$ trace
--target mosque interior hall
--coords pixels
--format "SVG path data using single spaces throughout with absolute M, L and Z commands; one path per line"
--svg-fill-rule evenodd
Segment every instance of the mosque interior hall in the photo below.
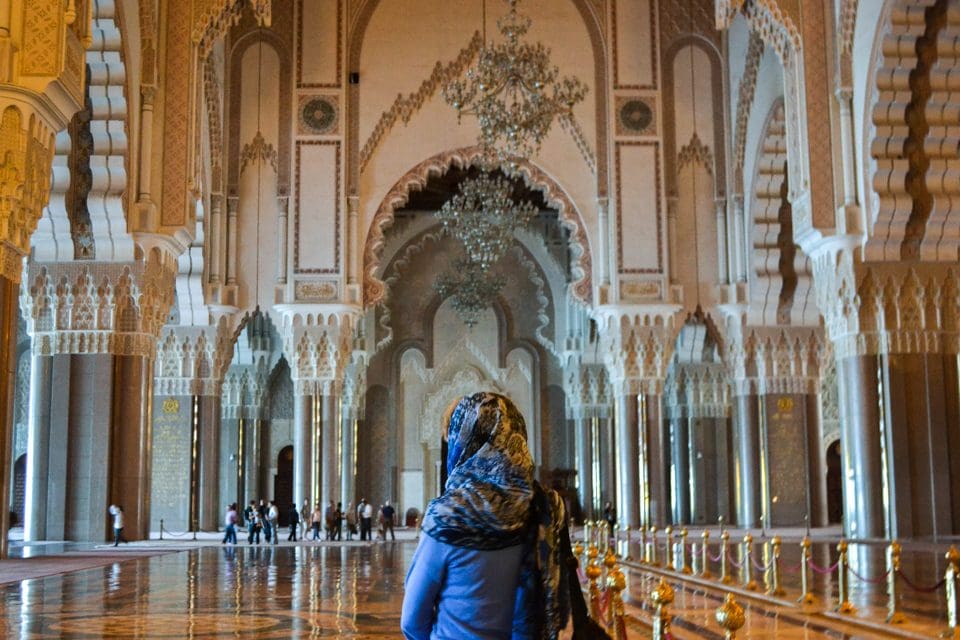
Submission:
M 401 637 L 401 602 L 426 508 L 448 486 L 447 407 L 481 390 L 509 397 L 522 414 L 535 480 L 561 497 L 588 615 L 613 638 L 960 638 L 960 417 L 960 0 L 0 0 L 0 636 L 12 638 Z M 247 526 L 265 518 L 262 544 Z M 359 521 L 373 522 L 370 536 L 353 535 Z

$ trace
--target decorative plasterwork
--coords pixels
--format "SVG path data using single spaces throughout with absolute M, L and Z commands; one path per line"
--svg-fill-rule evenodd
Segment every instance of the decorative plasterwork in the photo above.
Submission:
M 597 163 L 596 158 L 585 136 L 579 123 L 571 113 L 560 117 L 558 120 L 560 127 L 572 137 L 583 159 L 593 174 L 597 173 Z
M 382 254 L 384 241 L 384 231 L 393 221 L 394 211 L 407 203 L 411 191 L 422 189 L 431 176 L 441 176 L 452 166 L 463 168 L 471 166 L 482 158 L 482 150 L 476 146 L 444 152 L 422 162 L 405 174 L 385 196 L 371 222 L 364 248 L 364 306 L 369 307 L 382 301 L 386 290 L 383 282 L 376 275 Z M 528 187 L 541 190 L 548 205 L 558 210 L 559 218 L 570 233 L 571 252 L 573 256 L 571 268 L 573 281 L 571 285 L 571 292 L 575 299 L 588 304 L 592 294 L 591 275 L 591 256 L 582 217 L 562 188 L 538 167 L 525 160 L 518 170 Z
M 652 72 L 652 82 L 647 85 L 629 84 L 631 85 L 621 84 L 618 71 L 618 40 L 617 7 L 618 2 L 630 2 L 634 0 L 614 0 L 610 1 L 611 9 L 612 56 L 613 84 L 614 90 L 632 89 L 637 90 L 643 89 L 656 90 L 658 85 L 657 43 L 658 23 L 656 9 L 658 3 L 654 0 L 650 0 L 649 4 L 650 14 L 649 18 L 651 35 L 650 42 L 650 61 Z
M 49 193 L 52 158 L 54 147 L 54 137 L 52 131 L 41 118 L 31 114 L 28 118 L 18 107 L 7 106 L 0 117 L 0 276 L 14 282 L 20 281 L 22 267 L 21 258 L 29 253 L 31 236 L 36 227 Z
M 665 50 L 671 46 L 676 39 L 692 33 L 708 39 L 719 49 L 721 45 L 720 34 L 715 27 L 715 21 L 713 13 L 713 0 L 686 0 L 681 2 L 663 1 L 658 2 L 660 13 L 660 36 L 661 46 Z
M 186 395 L 219 396 L 225 373 L 230 363 L 233 346 L 232 336 L 228 332 L 225 322 L 219 327 L 166 327 L 158 343 L 154 371 L 154 393 L 165 395 Z
M 675 324 L 680 308 L 675 305 L 611 305 L 598 307 L 593 313 L 597 320 L 600 339 L 600 349 L 613 389 L 617 395 L 630 394 L 656 394 L 661 392 L 675 344 L 677 331 Z
M 340 133 L 340 117 L 339 96 L 332 94 L 303 93 L 298 96 L 297 135 L 336 135 Z
M 383 112 L 367 140 L 360 151 L 359 162 L 360 173 L 363 172 L 384 136 L 391 130 L 398 120 L 406 126 L 414 114 L 420 110 L 425 102 L 434 95 L 446 83 L 462 75 L 474 60 L 483 44 L 483 38 L 479 32 L 475 32 L 465 47 L 460 50 L 454 60 L 444 64 L 439 61 L 435 63 L 432 73 L 423 82 L 417 91 L 406 95 L 399 94 L 390 108 Z
M 819 256 L 814 265 L 817 282 L 817 301 L 825 320 L 826 327 L 838 358 L 862 355 L 960 353 L 960 269 L 953 267 L 945 269 L 943 265 L 919 263 L 871 263 L 854 265 L 850 251 Z
M 564 387 L 566 398 L 567 418 L 572 419 L 578 419 L 594 417 L 606 418 L 610 416 L 612 410 L 614 391 L 605 366 L 599 365 L 590 365 L 575 363 L 569 363 L 565 368 Z
M 831 355 L 830 346 L 822 329 L 802 327 L 761 327 L 741 326 L 738 318 L 730 317 L 726 328 L 725 359 L 734 395 L 781 393 L 779 394 L 817 394 L 820 389 L 822 376 Z
M 223 38 L 231 27 L 238 24 L 244 9 L 248 2 L 259 27 L 271 27 L 272 11 L 271 0 L 195 0 L 194 13 L 196 17 L 192 29 L 192 42 L 196 43 L 199 49 L 201 59 L 206 57 L 216 41 Z
M 342 24 L 343 26 L 344 0 L 336 1 L 337 9 L 337 31 L 335 80 L 331 82 L 317 83 L 302 83 L 303 47 L 303 21 L 301 17 L 297 26 L 296 80 L 297 88 L 341 88 L 343 53 L 343 33 Z M 298 0 L 297 9 L 297 16 L 304 16 L 303 0 Z
M 223 155 L 223 133 L 222 110 L 222 87 L 218 77 L 214 56 L 208 56 L 204 64 L 203 74 L 204 84 L 204 96 L 207 110 L 211 167 L 212 183 L 211 188 L 212 192 L 223 193 L 223 171 L 222 167 Z
M 591 41 L 594 71 L 596 130 L 596 159 L 597 197 L 606 197 L 608 186 L 608 114 L 608 92 L 600 89 L 608 86 L 608 49 L 604 0 L 572 0 L 583 20 Z M 350 3 L 348 21 L 347 65 L 349 69 L 359 69 L 364 36 L 367 28 L 380 0 L 359 0 L 355 3 Z M 349 146 L 347 150 L 347 194 L 356 195 L 359 188 L 360 167 L 359 138 L 359 87 L 352 84 L 348 98 L 349 108 L 347 112 L 348 122 L 346 128 L 349 133 Z
M 296 194 L 294 210 L 293 259 L 294 274 L 340 274 L 341 256 L 341 195 L 342 191 L 341 174 L 341 142 L 337 140 L 298 140 L 296 144 L 295 159 L 295 190 Z M 308 145 L 335 146 L 335 192 L 337 196 L 332 204 L 334 217 L 333 240 L 334 266 L 330 268 L 301 268 L 300 263 L 301 251 L 300 230 L 302 201 L 301 203 L 301 149 Z
M 672 368 L 664 385 L 664 411 L 666 419 L 683 418 L 726 418 L 729 414 L 729 392 L 730 388 L 725 369 L 722 364 L 701 364 L 692 365 L 679 365 Z
M 32 351 L 37 355 L 72 354 L 108 354 L 153 357 L 158 336 L 167 318 L 174 297 L 175 259 L 160 257 L 159 251 L 152 251 L 144 263 L 83 263 L 31 264 L 28 279 L 29 286 L 22 287 L 20 305 L 32 340 Z
M 695 130 L 690 140 L 678 153 L 677 160 L 677 170 L 678 172 L 689 164 L 698 164 L 707 170 L 712 176 L 714 167 L 713 162 L 713 155 L 710 148 L 702 142 Z
M 260 131 L 258 129 L 252 141 L 244 146 L 241 151 L 240 158 L 240 172 L 242 174 L 249 164 L 257 162 L 267 164 L 267 162 L 276 174 L 277 171 L 277 152 L 273 145 L 267 142 Z
M 337 304 L 289 304 L 275 306 L 274 311 L 282 317 L 279 329 L 283 344 L 283 351 L 291 367 L 295 395 L 337 395 L 341 392 L 347 366 L 351 363 L 351 355 L 356 337 L 355 333 L 357 320 L 361 316 L 359 307 Z
M 616 231 L 617 269 L 619 274 L 648 274 L 659 275 L 663 273 L 664 263 L 662 193 L 661 161 L 659 152 L 660 142 L 655 140 L 647 141 L 620 141 L 616 143 L 615 164 L 616 212 L 617 218 Z M 655 208 L 657 255 L 657 268 L 625 268 L 623 254 L 622 218 L 624 214 L 624 205 L 622 197 L 622 187 L 623 173 L 619 149 L 626 146 L 654 146 L 654 165 L 656 192 L 655 197 Z M 642 169 L 649 172 L 649 166 Z
M 757 79 L 765 45 L 760 35 L 755 31 L 751 31 L 746 55 L 744 71 L 738 89 L 734 138 L 734 174 L 735 188 L 738 193 L 743 193 L 745 186 L 743 180 L 743 171 L 745 159 L 747 131 L 750 113 L 754 99 Z

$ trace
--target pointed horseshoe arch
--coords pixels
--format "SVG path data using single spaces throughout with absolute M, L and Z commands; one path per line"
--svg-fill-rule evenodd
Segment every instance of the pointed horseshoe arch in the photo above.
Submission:
M 408 203 L 411 192 L 422 189 L 431 177 L 444 175 L 451 167 L 467 168 L 477 163 L 483 155 L 481 149 L 475 146 L 441 153 L 419 163 L 396 182 L 383 199 L 369 227 L 363 253 L 364 271 L 364 306 L 368 308 L 382 302 L 386 294 L 386 285 L 376 274 L 381 261 L 384 244 L 384 232 L 393 222 L 395 211 Z M 592 293 L 592 264 L 588 238 L 582 216 L 564 190 L 540 168 L 528 161 L 523 161 L 520 166 L 520 173 L 528 187 L 542 191 L 546 202 L 558 210 L 560 220 L 571 233 L 572 275 L 571 292 L 574 298 L 585 304 L 590 304 Z

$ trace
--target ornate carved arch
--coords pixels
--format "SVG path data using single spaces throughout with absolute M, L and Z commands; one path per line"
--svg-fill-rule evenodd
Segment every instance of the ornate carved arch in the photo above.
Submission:
M 376 276 L 383 250 L 385 229 L 392 224 L 395 211 L 406 204 L 412 191 L 422 189 L 430 177 L 443 175 L 452 166 L 466 168 L 478 162 L 482 156 L 482 150 L 476 146 L 444 152 L 427 159 L 417 165 L 400 178 L 384 197 L 369 227 L 363 253 L 364 269 L 364 306 L 369 307 L 382 301 L 386 292 L 385 283 Z M 520 165 L 520 173 L 529 187 L 541 190 L 547 203 L 558 210 L 560 220 L 570 232 L 571 249 L 573 254 L 571 291 L 574 297 L 584 303 L 589 304 L 592 296 L 592 263 L 588 239 L 582 217 L 570 198 L 556 182 L 541 169 L 527 160 Z

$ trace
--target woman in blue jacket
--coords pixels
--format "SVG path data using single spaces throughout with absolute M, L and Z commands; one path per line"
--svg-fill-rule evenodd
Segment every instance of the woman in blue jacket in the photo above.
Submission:
M 527 447 L 525 422 L 514 404 L 503 395 L 481 392 L 461 399 L 445 412 L 444 423 L 447 446 L 446 469 L 448 477 L 443 495 L 429 503 L 422 522 L 423 536 L 415 552 L 406 580 L 400 627 L 409 640 L 458 640 L 465 638 L 497 640 L 555 638 L 567 621 L 567 600 L 560 574 L 558 538 L 564 519 L 562 502 L 555 492 L 544 492 L 533 480 L 533 462 Z

